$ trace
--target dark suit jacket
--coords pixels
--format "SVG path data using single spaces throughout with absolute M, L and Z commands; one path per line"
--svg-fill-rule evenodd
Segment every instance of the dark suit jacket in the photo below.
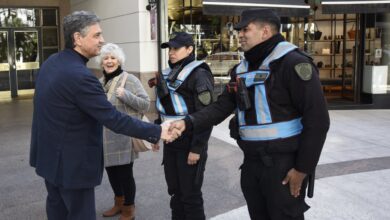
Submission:
M 100 83 L 90 70 L 86 66 L 86 59 L 72 49 L 67 49 L 53 55 L 43 63 L 37 77 L 34 100 L 34 107 L 31 139 L 30 162 L 31 166 L 35 167 L 37 173 L 51 183 L 66 188 L 88 188 L 93 187 L 101 183 L 103 171 L 103 148 L 102 131 L 103 125 L 115 132 L 143 139 L 153 143 L 158 142 L 161 132 L 161 126 L 145 123 L 119 112 L 109 103 Z

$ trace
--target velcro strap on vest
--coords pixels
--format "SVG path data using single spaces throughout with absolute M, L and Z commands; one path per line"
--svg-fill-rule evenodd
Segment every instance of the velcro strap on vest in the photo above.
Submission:
M 254 71 L 248 72 L 236 75 L 240 78 L 244 78 L 246 87 L 250 87 L 257 84 L 263 84 L 270 74 L 270 72 L 268 71 L 260 70 L 256 70 Z
M 303 127 L 301 123 L 301 118 L 297 118 L 289 121 L 282 122 L 263 125 L 253 125 L 241 126 L 239 129 L 239 133 L 242 140 L 249 141 L 262 141 L 278 139 L 291 137 L 297 135 L 301 133 Z

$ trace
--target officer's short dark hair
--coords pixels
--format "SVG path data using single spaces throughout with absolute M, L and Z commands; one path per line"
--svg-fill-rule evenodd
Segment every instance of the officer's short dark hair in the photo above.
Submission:
M 251 9 L 247 10 L 244 10 L 241 15 L 241 21 L 234 26 L 234 29 L 239 30 L 247 26 L 249 23 L 253 22 L 264 23 L 269 24 L 275 33 L 279 32 L 281 24 L 280 18 L 273 10 L 269 9 Z

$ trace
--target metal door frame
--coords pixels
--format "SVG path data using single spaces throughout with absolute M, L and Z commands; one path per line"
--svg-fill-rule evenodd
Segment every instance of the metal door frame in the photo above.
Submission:
M 24 27 L 20 28 L 0 28 L 0 31 L 3 31 L 8 32 L 8 54 L 9 72 L 10 88 L 11 94 L 11 98 L 16 98 L 18 95 L 18 90 L 17 73 L 16 64 L 15 43 L 15 32 L 37 32 L 38 41 L 37 50 L 37 55 L 39 58 L 39 65 L 43 64 L 42 63 L 42 39 L 41 28 L 35 27 Z
M 0 28 L 0 32 L 2 32 L 6 33 L 7 36 L 5 44 L 7 45 L 7 51 L 6 51 L 8 67 L 8 76 L 9 86 L 10 90 L 1 91 L 1 93 L 7 93 L 11 91 L 11 83 L 10 68 L 11 68 L 10 63 L 11 57 L 10 59 L 9 50 L 10 46 L 9 45 L 10 39 L 9 41 L 9 37 L 10 31 L 9 30 L 4 28 Z

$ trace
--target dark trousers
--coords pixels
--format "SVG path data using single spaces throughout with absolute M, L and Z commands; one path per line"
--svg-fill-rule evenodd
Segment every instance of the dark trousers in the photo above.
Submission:
M 116 166 L 106 167 L 106 170 L 108 175 L 109 181 L 114 192 L 115 196 L 124 196 L 125 200 L 124 205 L 133 205 L 134 203 L 135 198 L 136 188 L 135 182 L 133 174 L 133 161 L 132 163 L 123 165 Z
M 252 220 L 304 220 L 304 212 L 308 210 L 309 206 L 304 201 L 307 182 L 305 179 L 301 188 L 301 192 L 299 197 L 295 198 L 290 194 L 289 185 L 282 185 L 282 181 L 290 169 L 293 168 L 295 160 L 295 155 L 292 153 L 286 153 L 282 154 L 270 154 L 273 166 L 265 166 L 261 159 L 245 155 L 244 162 L 241 168 L 241 187 L 248 206 L 249 213 Z
M 187 162 L 189 151 L 177 151 L 164 147 L 163 160 L 165 176 L 168 188 L 168 192 L 171 197 L 170 205 L 172 212 L 172 220 L 204 220 L 205 218 L 201 188 L 203 181 L 203 177 L 205 164 L 207 157 L 206 153 L 203 156 L 204 162 L 198 171 L 198 162 L 197 165 L 188 165 Z M 198 172 L 198 179 L 195 185 L 195 178 Z
M 78 189 L 66 189 L 54 185 L 45 180 L 45 184 L 47 189 L 48 194 L 46 204 L 46 209 L 48 220 L 96 220 L 95 203 L 94 188 Z

